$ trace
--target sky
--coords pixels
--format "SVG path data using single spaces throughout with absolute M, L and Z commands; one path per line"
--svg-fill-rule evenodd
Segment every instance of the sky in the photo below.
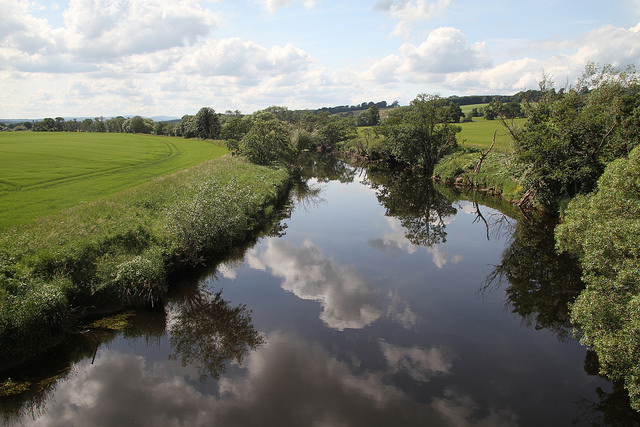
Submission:
M 0 118 L 89 117 L 129 115 L 182 117 L 206 106 L 221 112 L 233 110 L 249 113 L 275 105 L 303 109 L 384 101 L 406 105 L 420 93 L 448 96 L 510 94 L 537 87 L 543 75 L 549 76 L 558 88 L 575 83 L 588 63 L 640 67 L 640 0 L 291 0 L 72 0 L 66 1 L 0 0 Z

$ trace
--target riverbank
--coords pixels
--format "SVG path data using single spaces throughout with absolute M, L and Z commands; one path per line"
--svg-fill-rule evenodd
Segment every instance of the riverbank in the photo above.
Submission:
M 511 203 L 518 203 L 526 193 L 521 183 L 521 178 L 524 172 L 513 159 L 513 153 L 508 151 L 488 151 L 473 147 L 457 147 L 454 151 L 441 159 L 434 169 L 434 178 L 438 182 L 482 190 L 490 194 L 499 195 Z
M 0 364 L 13 363 L 48 345 L 75 327 L 82 317 L 92 312 L 161 304 L 167 293 L 167 275 L 178 268 L 199 263 L 207 256 L 226 251 L 247 238 L 268 218 L 276 213 L 275 207 L 287 193 L 290 183 L 288 171 L 257 166 L 238 158 L 224 156 L 149 182 L 107 198 L 83 204 L 5 231 L 0 237 Z

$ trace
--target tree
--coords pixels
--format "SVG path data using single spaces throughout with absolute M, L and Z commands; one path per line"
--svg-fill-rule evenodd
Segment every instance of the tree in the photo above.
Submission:
M 464 114 L 460 106 L 461 105 L 451 102 L 449 104 L 449 109 L 448 116 L 450 121 L 454 123 L 459 123 L 461 118 L 465 115 Z
M 374 126 L 379 124 L 380 120 L 380 115 L 379 108 L 375 105 L 370 107 L 364 112 L 360 113 L 357 117 L 357 126 Z
M 65 121 L 63 124 L 63 130 L 67 132 L 78 132 L 80 128 L 80 123 L 78 123 L 76 119 L 72 119 L 74 120 Z
M 292 144 L 289 129 L 286 124 L 277 118 L 276 115 L 270 112 L 262 111 L 254 114 L 253 124 L 250 130 L 241 140 L 238 147 L 240 154 L 245 155 L 251 162 L 262 165 L 271 165 L 279 163 L 287 163 L 293 160 L 295 154 L 295 150 Z
M 126 119 L 122 116 L 118 116 L 113 118 L 105 120 L 106 129 L 107 127 L 107 132 L 114 133 L 118 133 L 123 132 L 123 125 Z
M 221 127 L 220 138 L 229 141 L 240 141 L 251 128 L 252 122 L 251 116 L 234 115 L 227 116 Z
M 46 118 L 42 121 L 36 122 L 33 127 L 33 131 L 41 131 L 45 132 L 56 131 L 56 123 L 53 118 Z
M 449 108 L 441 97 L 422 94 L 412 101 L 408 108 L 399 109 L 387 120 L 383 130 L 385 137 L 385 142 L 388 146 L 393 157 L 400 162 L 421 168 L 424 173 L 431 175 L 437 162 L 445 153 L 449 149 L 456 145 L 455 134 L 460 131 L 459 127 L 449 124 Z
M 105 123 L 103 117 L 97 117 L 93 122 L 91 127 L 91 131 L 94 132 L 106 132 L 107 128 Z
M 219 118 L 214 109 L 209 107 L 202 107 L 195 116 L 195 130 L 197 138 L 206 139 L 218 139 L 220 135 L 220 127 L 221 129 Z
M 182 118 L 180 123 L 175 127 L 176 136 L 182 136 L 185 138 L 193 138 L 197 135 L 195 123 L 195 116 L 191 115 L 184 115 Z
M 90 132 L 93 122 L 93 120 L 89 118 L 85 119 L 80 123 L 80 131 L 85 132 Z
M 621 158 L 608 165 L 593 194 L 575 197 L 568 206 L 564 220 L 556 229 L 557 249 L 571 253 L 579 258 L 586 287 L 571 306 L 571 320 L 580 328 L 581 342 L 590 347 L 597 353 L 602 373 L 614 381 L 623 381 L 629 393 L 633 408 L 640 411 L 640 203 L 640 147 L 635 147 L 627 158 Z
M 152 134 L 154 124 L 153 120 L 143 118 L 138 115 L 126 120 L 123 124 L 123 130 L 128 133 L 135 133 Z

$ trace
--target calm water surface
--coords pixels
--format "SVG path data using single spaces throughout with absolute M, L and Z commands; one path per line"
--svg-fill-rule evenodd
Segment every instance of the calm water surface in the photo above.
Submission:
M 565 306 L 581 289 L 574 265 L 554 255 L 551 224 L 510 217 L 483 204 L 436 192 L 428 181 L 404 175 L 368 172 L 331 163 L 329 177 L 314 177 L 295 191 L 288 216 L 265 237 L 204 273 L 176 281 L 176 293 L 166 307 L 120 317 L 127 327 L 98 327 L 76 338 L 74 342 L 13 373 L 13 378 L 31 378 L 32 387 L 23 395 L 0 398 L 3 419 L 10 424 L 61 425 L 372 426 L 528 426 L 607 425 L 634 425 L 622 393 L 597 375 L 593 357 L 572 337 Z

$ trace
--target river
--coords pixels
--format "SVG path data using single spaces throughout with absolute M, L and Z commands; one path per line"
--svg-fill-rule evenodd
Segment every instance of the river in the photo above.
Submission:
M 291 426 L 513 426 L 634 425 L 639 420 L 629 408 L 624 391 L 598 376 L 595 357 L 573 338 L 566 307 L 582 288 L 575 263 L 553 252 L 552 222 L 518 215 L 495 200 L 434 188 L 429 180 L 406 174 L 353 168 L 337 161 L 311 160 L 280 221 L 256 241 L 204 269 L 174 278 L 172 297 L 164 307 L 125 313 L 93 324 L 72 340 L 8 374 L 22 392 L 0 398 L 0 415 L 7 424 L 58 426 L 80 425 Z

